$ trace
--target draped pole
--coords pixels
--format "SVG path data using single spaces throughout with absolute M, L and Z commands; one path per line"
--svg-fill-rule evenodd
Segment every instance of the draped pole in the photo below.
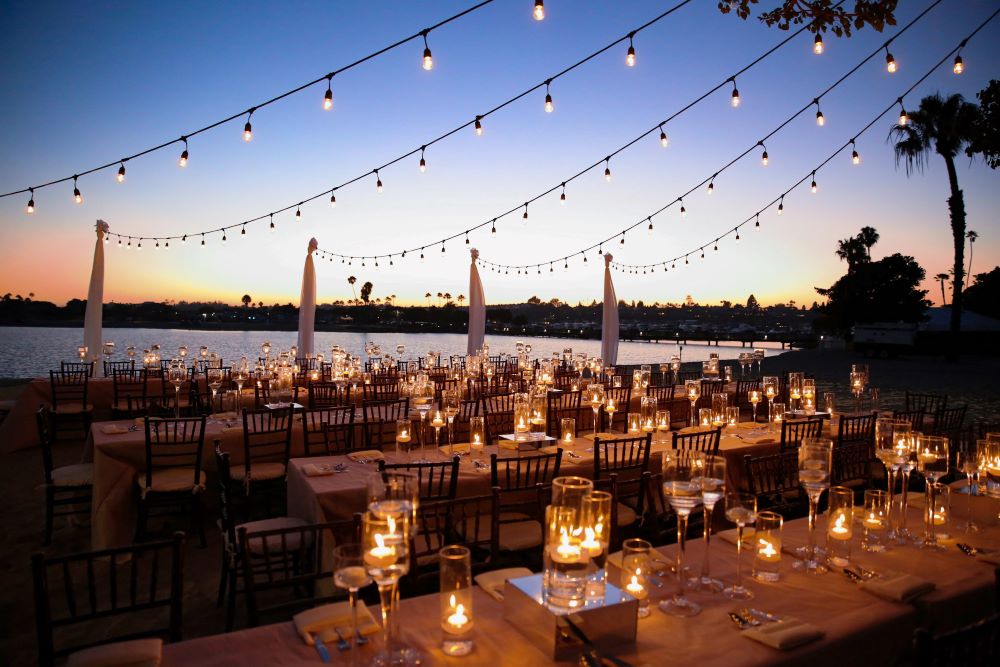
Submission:
M 309 243 L 304 266 L 299 308 L 299 319 L 297 343 L 299 357 L 311 356 L 314 352 L 314 331 L 316 304 L 316 275 L 312 254 L 318 247 L 318 241 L 313 237 Z
M 602 324 L 601 357 L 605 366 L 614 366 L 617 362 L 619 339 L 619 319 L 618 304 L 610 271 L 610 267 L 613 257 L 610 253 L 604 253 L 605 265 Z
M 479 251 L 473 247 L 470 251 L 471 257 L 469 295 L 469 312 L 467 352 L 471 356 L 483 347 L 485 332 L 485 300 L 483 288 L 477 266 Z
M 96 240 L 84 321 L 84 344 L 88 349 L 88 355 L 91 360 L 99 360 L 103 347 L 102 327 L 103 321 L 104 254 L 104 238 L 110 228 L 108 223 L 102 220 L 96 220 Z

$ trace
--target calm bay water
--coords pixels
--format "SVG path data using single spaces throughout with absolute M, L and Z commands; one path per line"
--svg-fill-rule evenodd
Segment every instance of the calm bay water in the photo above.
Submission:
M 116 343 L 115 359 L 125 359 L 125 346 L 134 345 L 139 353 L 154 344 L 160 344 L 162 357 L 172 356 L 180 345 L 187 345 L 194 356 L 201 345 L 206 345 L 228 362 L 243 356 L 256 359 L 261 342 L 268 339 L 276 349 L 286 349 L 296 343 L 297 333 L 289 331 L 208 331 L 173 329 L 105 328 L 103 337 Z M 0 327 L 0 378 L 23 378 L 45 376 L 62 361 L 75 360 L 77 346 L 82 344 L 82 330 L 77 328 L 31 327 Z M 363 354 L 365 341 L 372 340 L 381 345 L 383 352 L 395 354 L 397 345 L 405 345 L 407 357 L 423 356 L 429 350 L 439 351 L 444 355 L 465 354 L 467 336 L 460 334 L 317 332 L 315 338 L 317 350 L 327 353 L 335 343 L 355 355 Z M 488 335 L 486 339 L 492 353 L 514 352 L 518 340 L 532 345 L 532 356 L 547 356 L 567 348 L 593 356 L 600 355 L 600 341 L 593 340 L 521 337 Z M 618 364 L 656 364 L 667 361 L 679 351 L 676 344 L 620 342 Z M 693 344 L 683 346 L 683 361 L 707 360 L 710 352 L 719 352 L 721 359 L 735 359 L 743 349 L 738 343 L 729 345 L 724 344 L 719 347 Z M 769 355 L 778 354 L 777 345 L 767 345 Z

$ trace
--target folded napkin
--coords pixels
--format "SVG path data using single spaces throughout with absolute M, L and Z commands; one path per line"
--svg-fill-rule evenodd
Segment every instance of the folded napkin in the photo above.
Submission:
M 875 578 L 864 581 L 859 585 L 862 589 L 884 599 L 897 602 L 908 602 L 935 589 L 934 583 L 909 574 L 894 572 L 886 572 Z
M 243 433 L 243 428 L 242 424 L 237 426 L 228 426 L 223 428 L 222 431 L 223 434 L 236 433 Z
M 240 417 L 239 413 L 232 411 L 223 412 L 215 413 L 210 417 L 217 421 L 229 421 L 239 419 Z
M 737 541 L 737 529 L 728 529 L 730 530 L 721 531 L 715 534 L 720 538 L 729 543 L 735 546 Z M 748 527 L 743 530 L 743 548 L 750 548 L 753 544 L 753 540 L 755 533 L 754 528 Z
M 763 644 L 779 650 L 788 650 L 822 638 L 825 634 L 816 627 L 793 618 L 787 617 L 778 622 L 771 622 L 743 631 L 742 635 Z
M 504 569 L 496 570 L 477 575 L 474 579 L 477 585 L 493 598 L 500 602 L 504 601 L 504 588 L 507 580 L 530 576 L 534 573 L 523 567 L 513 567 Z
M 626 437 L 626 435 L 621 433 L 600 432 L 596 434 L 591 433 L 578 437 L 593 441 L 595 437 L 599 437 L 602 440 L 608 440 L 622 438 Z
M 359 461 L 363 459 L 372 460 L 384 460 L 384 455 L 382 451 L 378 450 L 362 450 L 360 451 L 351 452 L 346 456 L 353 461 Z
M 779 438 L 774 434 L 759 430 L 753 429 L 742 435 L 740 439 L 749 444 L 768 444 L 778 442 Z
M 330 464 L 323 464 L 307 463 L 301 466 L 301 471 L 308 477 L 333 475 L 335 473 L 334 466 Z
M 117 424 L 106 424 L 101 427 L 101 432 L 107 435 L 121 434 L 125 434 L 130 432 L 127 428 L 120 426 Z
M 350 602 L 344 601 L 319 606 L 296 614 L 293 619 L 297 631 L 307 645 L 314 645 L 313 635 L 320 635 L 321 639 L 328 641 L 325 633 L 330 632 L 333 640 L 336 640 L 336 630 L 339 629 L 346 639 L 350 635 L 351 617 Z M 358 625 L 358 630 L 363 637 L 380 631 L 380 627 L 365 604 L 359 601 L 357 605 Z
M 518 451 L 519 447 L 517 442 L 506 440 L 500 440 L 498 443 L 498 449 L 503 450 Z
M 70 655 L 67 661 L 67 667 L 156 667 L 161 663 L 163 640 L 158 638 L 146 638 L 96 646 L 78 651 Z
M 457 454 L 467 454 L 471 452 L 471 444 L 466 442 L 464 443 L 456 443 L 453 445 L 443 445 L 438 448 L 444 455 L 451 455 L 453 452 Z

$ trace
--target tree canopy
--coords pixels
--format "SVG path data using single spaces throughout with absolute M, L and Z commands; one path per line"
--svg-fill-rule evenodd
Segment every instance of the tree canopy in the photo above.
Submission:
M 857 323 L 888 322 L 917 322 L 923 319 L 930 304 L 926 297 L 928 291 L 918 289 L 926 271 L 911 257 L 896 253 L 880 260 L 862 262 L 828 288 L 816 288 L 817 292 L 829 300 L 820 309 L 824 316 L 817 322 L 817 328 L 839 332 L 846 332 Z
M 782 0 L 776 8 L 763 11 L 757 18 L 768 26 L 776 26 L 782 30 L 789 30 L 791 26 L 806 23 L 811 24 L 810 30 L 817 33 L 829 30 L 838 36 L 850 36 L 852 28 L 859 30 L 867 25 L 880 33 L 886 25 L 896 25 L 894 13 L 899 0 L 854 0 L 852 12 L 849 2 L 834 2 L 834 0 Z M 751 16 L 751 5 L 757 5 L 761 0 L 725 0 L 718 3 L 719 10 L 724 14 L 732 12 L 744 20 Z
M 967 309 L 989 317 L 1000 318 L 1000 267 L 996 267 L 989 272 L 977 274 L 973 283 L 964 293 Z

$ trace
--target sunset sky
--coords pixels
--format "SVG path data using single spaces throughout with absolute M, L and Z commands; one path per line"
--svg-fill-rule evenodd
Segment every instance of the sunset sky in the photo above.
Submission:
M 106 247 L 106 301 L 220 300 L 236 304 L 245 292 L 265 303 L 298 301 L 303 260 L 311 236 L 327 251 L 368 255 L 427 245 L 426 262 L 411 254 L 391 268 L 317 262 L 319 302 L 352 297 L 347 276 L 374 283 L 374 296 L 397 295 L 399 303 L 422 302 L 425 291 L 468 295 L 468 247 L 459 239 L 440 252 L 440 239 L 482 222 L 565 180 L 695 99 L 785 37 L 787 33 L 718 13 L 716 0 L 697 0 L 636 36 L 637 65 L 626 68 L 623 44 L 552 83 L 555 112 L 544 113 L 542 90 L 485 119 L 483 137 L 468 129 L 428 149 L 426 174 L 412 157 L 381 172 L 385 192 L 377 194 L 374 176 L 338 191 L 336 209 L 325 198 L 302 207 L 302 222 L 283 213 L 273 235 L 258 221 L 223 245 L 218 234 L 159 251 Z M 475 117 L 654 17 L 676 2 L 546 2 L 546 20 L 532 21 L 530 0 L 500 0 L 430 34 L 434 70 L 419 67 L 423 43 L 413 42 L 334 78 L 334 110 L 321 109 L 325 86 L 314 87 L 253 114 L 254 141 L 242 141 L 242 118 L 190 140 L 190 165 L 178 169 L 179 146 L 128 162 L 126 182 L 117 184 L 114 168 L 79 179 L 84 204 L 73 204 L 71 182 L 35 191 L 36 214 L 24 215 L 27 194 L 0 199 L 0 290 L 57 302 L 86 297 L 97 217 L 108 221 L 113 232 L 138 236 L 188 234 L 266 214 L 357 176 Z M 468 7 L 472 2 L 151 3 L 122 1 L 87 3 L 8 2 L 0 4 L 0 78 L 5 94 L 0 127 L 0 193 L 86 170 L 184 134 L 324 74 Z M 897 170 L 886 136 L 898 113 L 892 112 L 856 142 L 863 164 L 852 167 L 849 149 L 817 173 L 818 194 L 802 186 L 785 199 L 785 215 L 762 214 L 760 234 L 747 227 L 738 246 L 730 239 L 682 272 L 614 276 L 619 299 L 653 301 L 744 301 L 751 292 L 764 304 L 789 300 L 810 303 L 847 268 L 835 257 L 836 242 L 871 224 L 882 236 L 872 255 L 912 254 L 931 276 L 951 267 L 952 249 L 943 161 L 934 156 L 922 175 Z M 653 135 L 613 159 L 610 184 L 599 167 L 567 185 L 567 204 L 560 207 L 557 193 L 531 206 L 527 226 L 514 214 L 469 238 L 485 259 L 503 263 L 545 262 L 606 238 L 668 203 L 752 145 L 895 33 L 896 27 L 879 34 L 867 28 L 848 40 L 826 35 L 824 55 L 812 54 L 813 35 L 805 33 L 737 80 L 742 104 L 734 110 L 726 87 L 666 126 L 671 145 L 664 150 Z M 880 54 L 822 100 L 823 128 L 809 110 L 766 143 L 771 165 L 762 168 L 757 149 L 717 179 L 711 197 L 703 189 L 685 199 L 686 218 L 675 207 L 610 249 L 617 261 L 647 264 L 708 244 L 780 194 L 869 122 L 996 8 L 995 0 L 945 0 L 890 47 L 900 69 L 890 75 Z M 537 277 L 482 273 L 488 304 L 556 297 L 572 303 L 601 298 L 603 264 L 594 256 Z M 974 248 L 973 274 L 1000 264 L 999 174 L 963 158 L 958 163 L 971 228 L 981 235 Z M 1000 73 L 1000 22 L 997 18 L 962 51 L 966 72 L 957 77 L 946 64 L 903 100 L 910 110 L 929 92 L 962 93 L 968 100 Z M 931 0 L 900 2 L 900 27 L 930 4 Z M 938 283 L 928 279 L 929 298 L 940 303 Z

